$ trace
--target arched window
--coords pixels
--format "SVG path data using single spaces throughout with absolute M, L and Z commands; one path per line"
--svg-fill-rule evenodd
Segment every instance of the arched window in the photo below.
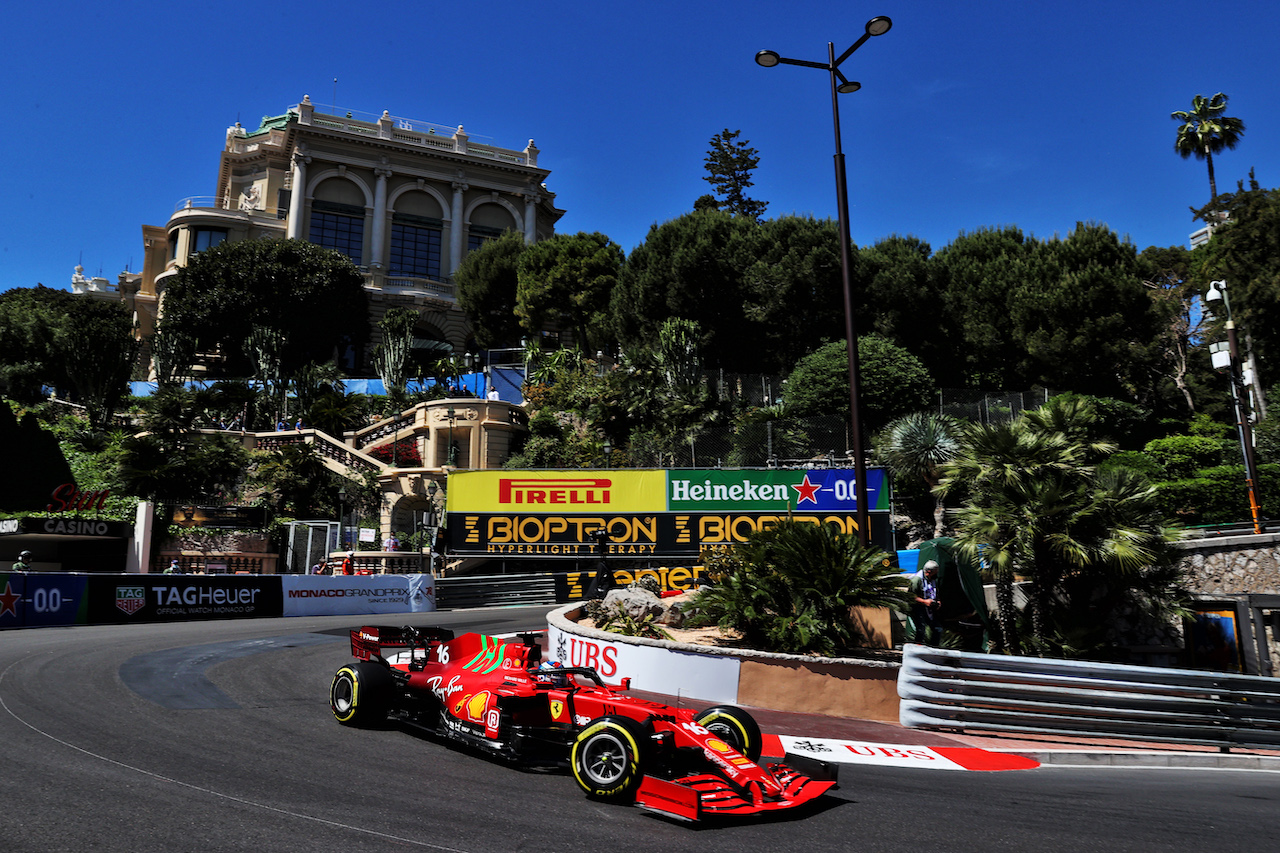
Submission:
M 346 204 L 316 199 L 312 204 L 310 231 L 308 239 L 312 243 L 341 252 L 351 259 L 357 266 L 362 264 L 364 209 Z
M 308 240 L 315 244 L 342 252 L 358 266 L 363 264 L 364 221 L 365 217 L 364 195 L 360 188 L 350 180 L 341 178 L 332 178 L 323 181 L 316 188 L 311 207 L 310 227 Z
M 389 262 L 389 270 L 391 274 L 439 279 L 440 275 L 442 235 L 442 220 L 405 213 L 395 212 L 391 227 L 391 246 Z

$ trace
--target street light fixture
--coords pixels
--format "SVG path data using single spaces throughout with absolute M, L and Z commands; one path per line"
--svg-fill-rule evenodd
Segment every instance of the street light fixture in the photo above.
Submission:
M 339 551 L 344 546 L 343 535 L 343 528 L 345 513 L 345 506 L 348 495 L 345 486 L 338 491 L 339 509 L 339 531 L 338 541 Z
M 449 443 L 447 460 L 447 464 L 452 467 L 455 463 L 455 445 L 453 439 L 453 433 L 456 417 L 455 407 L 451 406 L 447 410 L 447 415 L 449 422 L 449 428 L 448 437 Z
M 1250 393 L 1247 385 L 1251 382 L 1242 377 L 1236 326 L 1232 318 L 1226 280 L 1215 280 L 1210 283 L 1209 290 L 1205 297 L 1206 302 L 1222 302 L 1225 309 L 1227 341 L 1225 352 L 1220 347 L 1213 350 L 1211 358 L 1215 369 L 1227 368 L 1239 440 L 1245 465 L 1246 481 L 1254 532 L 1259 534 L 1265 531 L 1259 514 L 1261 501 L 1258 491 L 1258 478 L 1254 453 L 1250 413 Z
M 837 58 L 832 43 L 828 42 L 828 59 L 826 63 L 782 57 L 775 51 L 763 50 L 756 53 L 755 62 L 765 68 L 786 64 L 827 70 L 830 79 L 835 145 L 834 159 L 839 220 L 839 232 L 848 368 L 852 452 L 854 457 L 856 516 L 859 544 L 868 546 L 868 514 L 866 484 L 866 465 L 863 452 L 859 413 L 858 386 L 859 373 L 855 317 L 853 312 L 851 246 L 845 161 L 842 146 L 837 95 L 855 92 L 861 88 L 860 83 L 848 80 L 839 69 L 840 65 L 871 37 L 882 35 L 892 27 L 892 20 L 886 16 L 876 16 L 866 23 L 863 35 Z

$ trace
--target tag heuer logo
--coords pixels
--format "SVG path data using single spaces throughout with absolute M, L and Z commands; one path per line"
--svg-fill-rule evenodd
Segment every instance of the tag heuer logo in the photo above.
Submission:
M 145 604 L 145 587 L 117 587 L 116 594 L 116 606 L 128 615 L 132 615 L 139 611 Z

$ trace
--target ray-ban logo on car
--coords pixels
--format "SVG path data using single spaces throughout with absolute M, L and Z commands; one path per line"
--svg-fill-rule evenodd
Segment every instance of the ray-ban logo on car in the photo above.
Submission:
M 500 478 L 499 483 L 499 504 L 549 505 L 570 505 L 575 504 L 600 505 L 609 503 L 612 481 L 608 478 L 568 478 L 546 479 L 524 478 Z
M 133 587 L 117 587 L 116 594 L 116 606 L 128 615 L 133 615 L 145 605 L 145 588 L 140 586 Z

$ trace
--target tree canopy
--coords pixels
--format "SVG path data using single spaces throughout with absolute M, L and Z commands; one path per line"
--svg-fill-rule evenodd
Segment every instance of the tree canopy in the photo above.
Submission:
M 127 384 L 135 364 L 138 349 L 132 318 L 125 305 L 39 286 L 27 289 L 13 289 L 0 295 L 0 379 L 14 398 L 32 403 L 42 398 L 41 387 L 49 384 L 85 406 L 92 430 L 101 430 L 108 424 L 115 409 L 127 392 Z
M 909 352 L 880 335 L 862 335 L 858 341 L 859 377 L 859 411 L 862 430 L 869 434 L 877 432 L 893 420 L 931 405 L 936 395 L 936 385 L 920 361 Z M 797 364 L 787 381 L 785 400 L 789 411 L 799 417 L 838 412 L 849 415 L 848 348 L 843 340 L 825 344 Z
M 579 345 L 591 352 L 611 341 L 608 318 L 609 301 L 617 283 L 624 258 L 621 248 L 603 234 L 581 232 L 575 235 L 558 235 L 527 247 L 519 257 L 515 311 L 524 330 L 531 336 L 545 329 L 570 330 Z
M 200 353 L 219 350 L 224 358 L 224 373 L 243 376 L 253 373 L 253 329 L 267 330 L 282 337 L 278 355 L 282 373 L 287 376 L 311 362 L 326 363 L 350 345 L 360 354 L 369 336 L 368 305 L 361 273 L 345 255 L 301 240 L 253 240 L 224 243 L 193 256 L 166 287 L 161 328 L 170 334 L 188 337 Z
M 519 318 L 515 312 L 517 300 L 519 260 L 526 247 L 524 235 L 508 230 L 496 239 L 487 241 L 479 248 L 466 254 L 453 275 L 458 302 L 472 328 L 477 345 L 483 348 L 513 347 L 522 336 Z

